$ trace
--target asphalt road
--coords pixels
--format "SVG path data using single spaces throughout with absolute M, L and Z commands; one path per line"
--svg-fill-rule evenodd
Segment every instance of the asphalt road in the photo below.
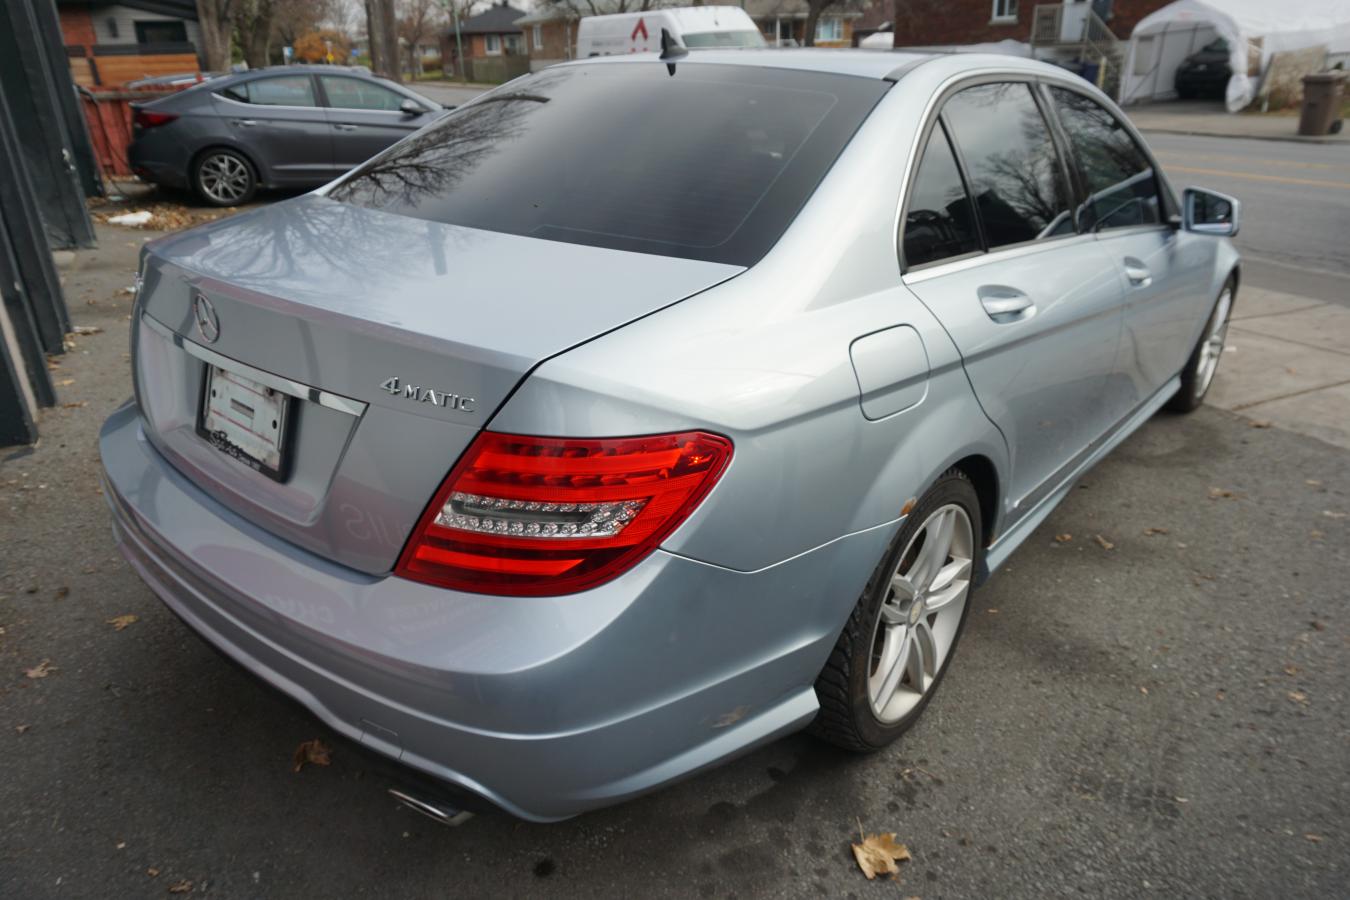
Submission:
M 456 106 L 464 104 L 486 90 L 486 86 L 468 85 L 462 85 L 451 82 L 418 82 L 406 84 L 409 88 L 445 106 Z
M 980 593 L 952 671 L 916 729 L 884 753 L 858 758 L 797 735 L 646 798 L 560 824 L 540 827 L 489 814 L 451 831 L 394 806 L 358 761 L 338 754 L 330 767 L 290 770 L 296 745 L 326 732 L 292 705 L 224 663 L 166 611 L 115 553 L 97 480 L 96 428 L 128 391 L 126 295 L 138 234 L 101 228 L 101 249 L 80 256 L 84 271 L 65 274 L 76 323 L 101 327 L 60 362 L 63 406 L 46 414 L 41 446 L 0 455 L 0 897 L 159 897 L 185 879 L 196 897 L 474 896 L 645 897 L 1091 897 L 1183 896 L 1312 898 L 1342 895 L 1350 877 L 1350 767 L 1346 766 L 1350 677 L 1350 453 L 1207 408 L 1190 417 L 1158 416 L 1098 467 Z M 899 884 L 864 881 L 848 850 L 860 822 L 871 831 L 895 831 L 914 853 Z M 45 659 L 54 670 L 44 679 L 25 676 Z M 127 614 L 139 619 L 119 632 L 108 621 Z
M 1244 280 L 1249 284 L 1350 306 L 1350 143 L 1325 144 L 1145 133 L 1175 188 L 1193 185 L 1215 189 L 1238 197 L 1243 202 L 1241 230 L 1236 242 L 1244 256 Z

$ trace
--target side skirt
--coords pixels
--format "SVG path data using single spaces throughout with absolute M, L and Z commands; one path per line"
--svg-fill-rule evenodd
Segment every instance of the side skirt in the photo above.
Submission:
M 1175 376 L 1103 438 L 1098 446 L 1089 452 L 1083 460 L 1060 481 L 1059 485 L 1042 499 L 1010 529 L 998 538 L 986 553 L 981 581 L 1003 564 L 1029 535 L 1040 525 L 1068 494 L 1078 479 L 1159 411 L 1180 387 L 1180 376 Z

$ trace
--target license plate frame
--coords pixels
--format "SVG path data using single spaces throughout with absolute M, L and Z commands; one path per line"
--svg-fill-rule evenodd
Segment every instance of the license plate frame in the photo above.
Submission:
M 277 482 L 286 482 L 290 472 L 293 423 L 295 418 L 295 398 L 230 369 L 213 363 L 205 363 L 196 424 L 197 434 L 222 453 Z

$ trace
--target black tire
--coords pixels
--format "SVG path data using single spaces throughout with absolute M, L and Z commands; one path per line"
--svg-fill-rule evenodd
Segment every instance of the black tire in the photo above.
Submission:
M 960 506 L 969 520 L 973 538 L 971 586 L 983 563 L 982 525 L 978 495 L 968 477 L 957 468 L 946 471 L 915 506 L 870 577 L 814 687 L 821 708 L 810 729 L 817 737 L 843 748 L 861 752 L 877 751 L 894 741 L 912 726 L 934 696 L 953 658 L 972 605 L 971 594 L 967 594 L 957 630 L 945 658 L 934 675 L 930 686 L 910 712 L 894 723 L 883 723 L 872 710 L 868 682 L 882 605 L 889 595 L 891 578 L 899 566 L 901 554 L 934 512 L 952 503 Z
M 258 182 L 256 170 L 249 159 L 237 151 L 221 147 L 215 147 L 204 151 L 197 156 L 192 165 L 191 182 L 193 190 L 201 200 L 209 205 L 219 207 L 231 207 L 249 202 L 257 191 Z
M 1171 412 L 1183 414 L 1192 412 L 1202 405 L 1212 383 L 1213 372 L 1206 377 L 1202 371 L 1203 353 L 1204 347 L 1212 332 L 1215 317 L 1219 314 L 1225 294 L 1230 298 L 1221 324 L 1225 341 L 1227 327 L 1236 299 L 1236 280 L 1230 276 L 1215 301 L 1204 328 L 1181 374 L 1181 384 L 1178 390 L 1168 402 L 1166 408 Z M 1217 360 L 1214 365 L 1217 370 Z

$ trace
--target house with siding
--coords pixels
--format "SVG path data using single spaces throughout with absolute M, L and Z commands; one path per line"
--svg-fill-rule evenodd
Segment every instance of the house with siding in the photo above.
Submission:
M 94 0 L 56 0 L 64 44 L 76 82 L 86 86 L 114 86 L 143 77 L 199 71 L 200 33 L 195 0 L 122 0 L 116 4 Z

